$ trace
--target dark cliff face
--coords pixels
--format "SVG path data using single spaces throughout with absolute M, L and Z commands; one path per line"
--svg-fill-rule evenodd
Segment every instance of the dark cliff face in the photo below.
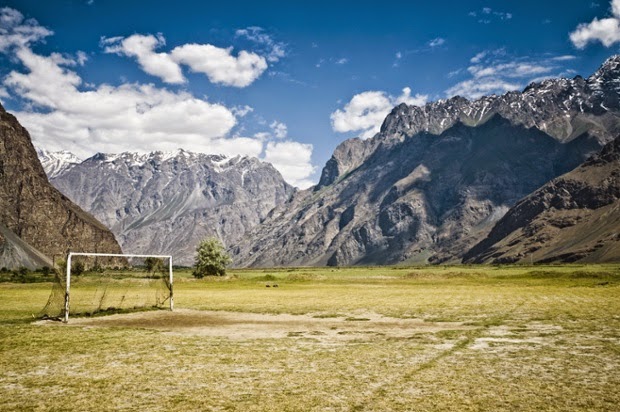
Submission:
M 79 251 L 120 253 L 121 249 L 111 232 L 93 217 L 79 208 L 50 184 L 38 159 L 27 130 L 21 126 L 14 116 L 8 113 L 0 105 L 0 223 L 25 242 L 50 257 L 54 255 L 63 255 L 68 251 Z
M 276 208 L 264 222 L 232 249 L 237 264 L 243 266 L 381 264 L 403 262 L 459 262 L 464 253 L 486 236 L 496 222 L 520 199 L 550 180 L 574 168 L 620 133 L 620 57 L 616 56 L 605 62 L 590 78 L 552 79 L 529 85 L 523 92 L 511 92 L 501 96 L 489 96 L 473 101 L 458 97 L 431 103 L 423 107 L 399 105 L 386 117 L 379 134 L 368 140 L 353 139 L 340 144 L 325 167 L 318 185 L 312 190 L 300 192 L 284 207 Z
M 620 136 L 605 146 L 600 153 L 596 154 L 572 171 L 549 182 L 533 193 L 521 200 L 495 225 L 486 238 L 475 246 L 465 255 L 464 260 L 471 263 L 533 261 L 547 262 L 558 261 L 620 261 Z
M 317 190 L 300 193 L 287 207 L 279 209 L 233 251 L 239 262 L 257 266 L 288 265 L 318 265 L 391 264 L 405 261 L 414 262 L 429 261 L 433 262 L 456 261 L 474 244 L 486 235 L 496 221 L 519 199 L 554 177 L 576 166 L 591 152 L 599 148 L 596 138 L 586 134 L 568 144 L 563 144 L 538 130 L 514 125 L 497 115 L 476 128 L 459 123 L 437 136 L 425 132 L 410 138 L 383 142 L 363 163 L 331 185 Z

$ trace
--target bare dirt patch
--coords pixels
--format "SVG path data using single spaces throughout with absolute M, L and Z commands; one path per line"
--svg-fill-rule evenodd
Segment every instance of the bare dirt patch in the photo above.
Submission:
M 47 325 L 66 327 L 113 327 L 156 330 L 171 334 L 219 337 L 238 340 L 291 338 L 302 338 L 320 341 L 335 341 L 368 340 L 380 337 L 385 339 L 394 338 L 407 338 L 424 333 L 432 333 L 448 330 L 468 330 L 474 328 L 459 322 L 428 322 L 421 319 L 406 319 L 386 317 L 375 313 L 340 314 L 326 317 L 321 314 L 293 315 L 289 314 L 266 314 L 218 311 L 204 311 L 185 309 L 178 309 L 173 312 L 161 311 L 120 314 L 91 318 L 75 318 L 70 320 L 68 325 L 43 321 L 36 323 Z

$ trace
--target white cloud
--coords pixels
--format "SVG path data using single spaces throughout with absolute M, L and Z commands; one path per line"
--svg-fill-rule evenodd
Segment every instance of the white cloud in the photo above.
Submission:
M 502 93 L 519 89 L 522 87 L 519 83 L 510 83 L 500 79 L 490 78 L 485 78 L 480 81 L 476 80 L 469 80 L 463 81 L 445 91 L 448 96 L 453 96 L 457 95 L 466 97 L 472 99 L 476 99 L 485 95 Z
M 29 19 L 25 20 L 23 15 L 18 11 L 8 7 L 0 8 L 0 52 L 5 52 L 14 47 L 20 48 L 29 46 L 30 44 L 41 40 L 53 34 L 53 32 L 39 25 L 37 21 L 33 19 Z
M 262 47 L 263 51 L 266 56 L 267 61 L 274 63 L 287 56 L 286 44 L 275 41 L 271 35 L 265 32 L 263 28 L 255 26 L 251 26 L 244 29 L 237 29 L 235 35 L 238 37 L 242 37 L 247 39 L 261 47 Z
M 402 94 L 392 101 L 396 104 L 404 103 L 408 105 L 422 106 L 426 103 L 428 99 L 428 95 L 424 95 L 416 94 L 415 96 L 411 96 L 411 90 L 408 86 L 402 89 Z
M 347 63 L 349 61 L 348 58 L 340 58 L 335 61 L 335 64 L 339 65 L 343 65 Z
M 471 17 L 476 17 L 480 16 L 481 17 L 477 22 L 484 24 L 490 24 L 492 21 L 497 20 L 499 21 L 512 19 L 513 14 L 509 12 L 503 12 L 495 11 L 489 7 L 483 7 L 479 12 L 471 11 L 467 14 Z
M 284 138 L 287 136 L 288 130 L 286 124 L 277 121 L 273 121 L 270 125 L 270 127 L 273 131 L 274 136 L 279 139 Z
M 515 78 L 520 78 L 533 75 L 537 75 L 550 72 L 553 68 L 552 66 L 545 66 L 537 64 L 527 63 L 511 62 L 509 63 L 499 64 L 491 66 L 477 65 L 468 67 L 468 71 L 476 78 L 480 78 L 492 76 L 499 76 Z
M 553 61 L 569 61 L 577 59 L 577 57 L 573 55 L 560 55 L 562 56 L 557 56 L 552 58 Z
M 85 52 L 81 51 L 78 51 L 76 57 L 77 64 L 81 66 L 85 66 L 84 65 L 88 60 L 88 56 Z
M 101 45 L 106 53 L 112 53 L 136 58 L 141 68 L 147 73 L 160 78 L 166 83 L 177 84 L 187 82 L 181 70 L 181 64 L 188 66 L 191 71 L 205 74 L 212 83 L 238 87 L 246 87 L 255 81 L 267 68 L 266 60 L 261 56 L 244 50 L 240 51 L 236 57 L 232 55 L 232 47 L 226 48 L 221 48 L 208 44 L 187 44 L 176 47 L 169 53 L 155 52 L 155 50 L 165 45 L 165 38 L 161 35 L 145 35 L 135 34 L 126 38 L 121 37 L 101 38 Z
M 135 34 L 126 38 L 119 37 L 107 38 L 101 38 L 101 44 L 104 48 L 104 53 L 112 53 L 136 58 L 141 68 L 147 73 L 160 78 L 167 83 L 183 83 L 186 81 L 182 73 L 181 68 L 167 53 L 158 53 L 154 50 L 165 45 L 165 39 L 160 33 L 156 36 Z
M 611 7 L 612 17 L 601 19 L 594 18 L 590 23 L 580 23 L 575 30 L 568 35 L 574 46 L 580 49 L 584 48 L 591 42 L 600 41 L 605 47 L 609 47 L 615 43 L 620 42 L 620 0 L 612 0 Z
M 258 132 L 254 134 L 254 138 L 258 139 L 262 141 L 265 141 L 271 138 L 271 133 L 267 132 Z
M 334 131 L 341 132 L 361 132 L 360 137 L 364 139 L 370 138 L 379 132 L 382 123 L 393 107 L 401 103 L 405 103 L 409 105 L 422 105 L 426 103 L 428 96 L 417 94 L 411 97 L 411 88 L 405 87 L 402 91 L 401 95 L 397 97 L 390 96 L 381 91 L 368 91 L 357 94 L 345 105 L 343 109 L 339 109 L 331 114 L 332 127 Z
M 247 105 L 242 105 L 244 106 L 237 106 L 232 108 L 231 110 L 236 117 L 244 117 L 248 114 L 254 111 L 254 110 L 251 106 Z
M 574 56 L 565 55 L 559 56 L 530 57 L 520 58 L 508 55 L 504 49 L 482 51 L 470 59 L 471 64 L 466 71 L 471 77 L 460 82 L 445 91 L 448 97 L 458 95 L 473 99 L 492 94 L 502 94 L 509 91 L 520 89 L 526 84 L 538 79 L 551 77 L 552 73 L 556 73 L 561 68 L 560 64 L 573 60 Z M 454 71 L 452 75 L 458 75 L 461 71 Z
M 484 51 L 480 52 L 470 59 L 470 62 L 473 63 L 478 63 L 487 55 L 488 51 Z
M 127 151 L 147 152 L 157 150 L 169 151 L 179 148 L 202 153 L 219 153 L 231 156 L 239 154 L 263 158 L 268 161 L 274 161 L 275 165 L 289 183 L 302 187 L 311 185 L 310 177 L 315 170 L 311 163 L 312 146 L 288 140 L 274 142 L 269 139 L 286 138 L 287 130 L 285 123 L 274 122 L 270 125 L 275 135 L 246 137 L 230 134 L 238 119 L 253 111 L 252 107 L 245 105 L 229 108 L 219 103 L 213 103 L 183 91 L 173 91 L 150 84 L 128 83 L 118 86 L 85 84 L 80 76 L 70 68 L 87 63 L 86 55 L 80 52 L 73 56 L 56 53 L 46 56 L 36 54 L 27 46 L 38 38 L 14 40 L 6 38 L 13 35 L 6 29 L 7 24 L 16 29 L 23 20 L 21 14 L 5 11 L 0 13 L 5 29 L 0 30 L 0 42 L 8 46 L 0 51 L 19 63 L 0 83 L 0 98 L 19 98 L 23 103 L 22 109 L 12 112 L 29 131 L 36 146 L 52 151 L 70 150 L 84 159 L 98 151 L 116 153 Z M 25 32 L 52 33 L 31 21 Z M 103 39 L 106 47 L 122 46 L 123 38 Z
M 282 174 L 289 183 L 302 189 L 310 187 L 313 183 L 309 178 L 314 172 L 316 168 L 311 164 L 311 157 L 314 147 L 310 144 L 306 144 L 290 141 L 283 141 L 281 142 L 271 142 L 267 143 L 263 160 L 272 163 L 277 170 Z
M 15 113 L 41 147 L 53 150 L 71 150 L 82 156 L 92 154 L 94 150 L 112 152 L 131 150 L 141 151 L 166 150 L 182 147 L 190 150 L 211 153 L 229 143 L 228 153 L 238 153 L 239 149 L 247 146 L 237 146 L 236 142 L 223 139 L 236 123 L 234 114 L 223 105 L 210 103 L 184 92 L 173 92 L 150 85 L 136 84 L 126 84 L 116 87 L 103 84 L 91 90 L 81 90 L 82 80 L 77 74 L 63 67 L 68 61 L 56 54 L 46 57 L 38 55 L 27 49 L 21 49 L 15 55 L 27 69 L 27 73 L 11 71 L 4 81 L 4 86 L 29 102 L 33 107 L 44 109 L 40 111 L 27 110 Z M 260 153 L 260 149 L 250 148 L 252 153 Z
M 251 84 L 267 69 L 267 64 L 264 57 L 243 50 L 239 52 L 237 57 L 232 55 L 232 47 L 226 48 L 219 48 L 209 44 L 187 44 L 173 49 L 170 55 L 175 62 L 187 65 L 194 72 L 199 72 L 205 74 L 212 83 L 220 84 L 237 87 L 245 87 Z
M 439 37 L 430 41 L 428 44 L 431 48 L 437 47 L 442 45 L 445 44 L 445 39 Z

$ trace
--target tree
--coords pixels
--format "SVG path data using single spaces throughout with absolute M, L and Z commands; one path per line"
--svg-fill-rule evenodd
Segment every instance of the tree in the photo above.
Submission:
M 84 273 L 85 269 L 85 264 L 80 261 L 74 261 L 71 266 L 71 274 L 77 276 L 78 276 Z
M 146 268 L 149 273 L 158 272 L 162 271 L 164 267 L 164 263 L 161 259 L 153 257 L 147 257 L 144 262 L 144 264 Z
M 85 264 L 80 261 L 73 261 L 71 267 L 71 274 L 75 276 L 78 276 L 85 272 Z M 67 265 L 67 261 L 62 260 L 57 263 L 59 273 L 60 273 L 63 277 L 66 272 Z
M 226 252 L 221 242 L 215 238 L 207 238 L 200 242 L 197 248 L 197 253 L 195 259 L 195 268 L 193 274 L 194 277 L 198 278 L 202 278 L 205 276 L 224 276 L 226 271 L 226 266 L 232 262 L 232 260 Z

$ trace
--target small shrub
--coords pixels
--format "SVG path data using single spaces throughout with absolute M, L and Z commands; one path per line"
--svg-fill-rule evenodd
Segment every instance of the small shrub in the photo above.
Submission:
M 73 262 L 71 266 L 71 271 L 72 275 L 79 276 L 84 273 L 85 269 L 84 263 L 83 263 L 79 261 L 75 261 L 77 262 Z
M 195 259 L 195 267 L 192 275 L 197 278 L 202 278 L 205 276 L 224 276 L 226 273 L 226 266 L 232 262 L 231 259 L 224 249 L 223 244 L 217 239 L 211 237 L 200 242 L 197 249 L 197 253 Z

